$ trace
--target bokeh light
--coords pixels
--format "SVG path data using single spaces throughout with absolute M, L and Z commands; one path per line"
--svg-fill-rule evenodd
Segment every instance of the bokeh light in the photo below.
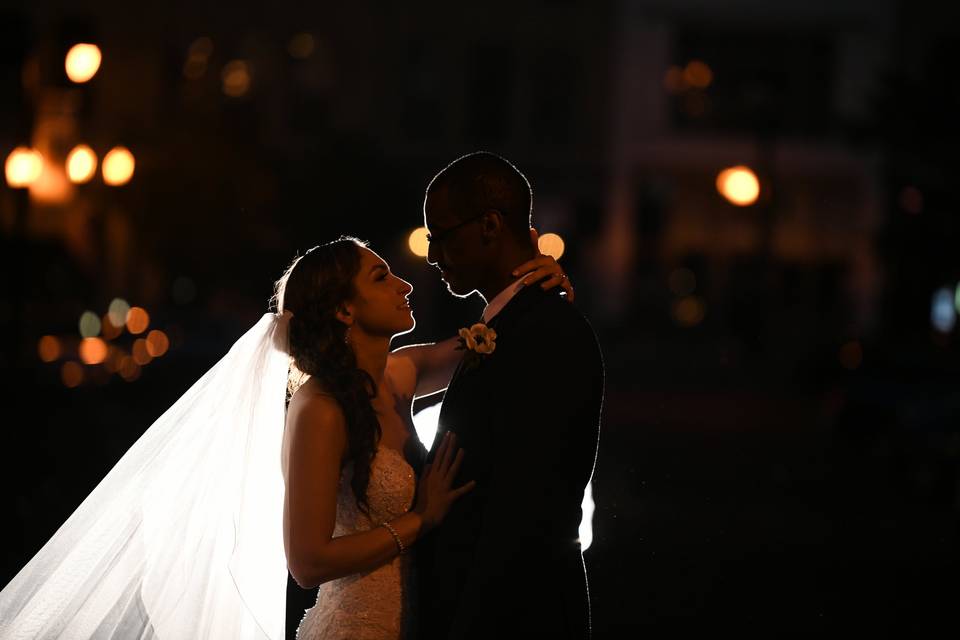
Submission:
M 673 293 L 678 296 L 685 296 L 694 292 L 696 288 L 696 278 L 694 273 L 690 269 L 684 268 L 676 268 L 670 274 L 668 280 L 668 286 Z
M 71 182 L 78 184 L 82 184 L 90 181 L 95 176 L 98 161 L 95 153 L 89 146 L 81 144 L 77 146 L 68 154 L 66 162 L 67 174 Z
M 23 188 L 28 187 L 40 177 L 43 169 L 43 156 L 36 150 L 21 146 L 14 149 L 8 156 L 5 162 L 5 173 L 7 184 L 14 188 Z
M 955 308 L 958 314 L 960 314 L 960 283 L 958 283 L 955 293 Z
M 565 244 L 562 238 L 558 234 L 552 233 L 547 233 L 538 237 L 538 244 L 539 250 L 542 254 L 552 256 L 555 260 L 559 260 L 565 251 Z
M 103 363 L 108 354 L 108 347 L 105 341 L 97 337 L 89 337 L 82 340 L 78 350 L 80 358 L 85 364 L 92 365 Z
M 75 83 L 84 83 L 92 79 L 99 69 L 102 59 L 102 53 L 97 45 L 86 43 L 81 43 L 73 46 L 68 52 L 65 59 L 65 68 L 68 78 Z
M 706 310 L 704 302 L 698 296 L 687 296 L 675 302 L 673 306 L 673 315 L 674 319 L 680 326 L 689 328 L 697 325 L 701 323 L 705 316 Z
M 101 330 L 101 321 L 97 313 L 90 311 L 85 311 L 81 316 L 79 320 L 79 331 L 81 336 L 85 338 L 97 336 Z
M 109 313 L 106 313 L 101 319 L 101 335 L 104 339 L 109 340 L 115 339 L 121 335 L 125 325 L 121 322 L 119 326 L 115 325 Z
M 408 241 L 408 247 L 414 255 L 421 257 L 426 257 L 428 253 L 429 244 L 427 240 L 427 235 L 428 233 L 425 227 L 418 227 L 409 234 Z
M 119 372 L 124 357 L 129 356 L 123 350 L 118 347 L 111 345 L 108 349 L 108 353 L 103 366 L 111 373 L 115 373 Z
M 78 363 L 74 361 L 70 361 L 63 364 L 61 368 L 61 378 L 64 385 L 69 388 L 74 388 L 82 384 L 84 377 L 84 371 L 82 366 Z
M 754 172 L 747 166 L 740 165 L 725 169 L 718 174 L 716 181 L 716 188 L 728 201 L 737 206 L 749 206 L 757 201 L 760 190 L 759 180 Z
M 931 305 L 931 323 L 936 330 L 945 334 L 953 330 L 956 323 L 957 315 L 957 311 L 955 303 L 955 293 L 949 288 L 944 287 L 939 289 L 934 293 Z
M 131 356 L 126 355 L 121 358 L 119 370 L 120 375 L 126 382 L 132 382 L 139 378 L 141 374 L 141 368 L 134 360 Z
M 163 331 L 155 329 L 149 332 L 146 338 L 146 348 L 149 355 L 155 358 L 162 356 L 169 350 L 169 339 Z
M 683 77 L 685 82 L 691 86 L 700 89 L 705 89 L 712 83 L 713 77 L 713 73 L 709 66 L 700 60 L 691 60 L 683 70 Z
M 148 328 L 150 320 L 149 315 L 146 310 L 140 307 L 131 307 L 126 318 L 126 325 L 129 332 L 135 335 L 142 333 Z
M 224 94 L 230 97 L 241 97 L 247 94 L 250 88 L 251 82 L 251 76 L 248 64 L 242 60 L 233 60 L 226 64 L 222 72 L 222 89 Z
M 687 86 L 685 82 L 683 70 L 678 66 L 674 65 L 669 67 L 664 76 L 664 86 L 668 92 L 676 94 L 684 90 Z
M 148 349 L 146 339 L 142 338 L 138 338 L 134 343 L 131 351 L 134 362 L 139 365 L 143 366 L 150 363 L 153 358 Z
M 50 335 L 45 335 L 38 341 L 38 354 L 41 360 L 48 363 L 59 359 L 62 352 L 62 347 L 58 338 Z
M 121 186 L 127 183 L 132 179 L 135 168 L 135 160 L 133 154 L 125 147 L 119 146 L 110 150 L 103 159 L 102 170 L 104 180 L 108 185 L 115 186 Z
M 861 344 L 857 341 L 850 341 L 842 346 L 840 351 L 839 358 L 841 365 L 848 370 L 855 370 L 861 365 L 863 357 L 863 352 Z
M 293 58 L 302 59 L 308 58 L 314 52 L 315 46 L 315 42 L 313 36 L 308 33 L 298 33 L 291 38 L 288 44 L 288 52 Z
M 206 72 L 209 58 L 213 50 L 213 43 L 210 38 L 205 36 L 196 39 L 191 45 L 188 52 L 187 60 L 185 61 L 183 73 L 188 79 L 195 80 L 201 78 Z
M 108 308 L 108 314 L 110 318 L 110 322 L 115 326 L 121 328 L 125 325 L 131 307 L 127 301 L 121 298 L 114 298 L 111 302 Z

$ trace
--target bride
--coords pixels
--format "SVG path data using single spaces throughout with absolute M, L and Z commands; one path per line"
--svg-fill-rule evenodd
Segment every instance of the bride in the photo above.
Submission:
M 457 339 L 389 351 L 391 337 L 411 331 L 415 323 L 407 299 L 413 287 L 393 274 L 383 260 L 360 241 L 347 237 L 313 248 L 293 263 L 276 285 L 277 313 L 268 313 L 145 432 L 55 534 L 0 593 L 0 639 L 31 638 L 232 638 L 276 640 L 284 636 L 284 601 L 287 570 L 302 587 L 320 586 L 316 605 L 307 611 L 298 629 L 298 638 L 399 638 L 411 635 L 414 601 L 406 552 L 444 517 L 451 504 L 474 485 L 451 486 L 464 453 L 451 439 L 440 446 L 433 464 L 415 474 L 426 452 L 415 436 L 410 414 L 413 399 L 445 389 L 460 357 Z M 553 258 L 540 256 L 518 268 L 526 284 L 572 288 Z

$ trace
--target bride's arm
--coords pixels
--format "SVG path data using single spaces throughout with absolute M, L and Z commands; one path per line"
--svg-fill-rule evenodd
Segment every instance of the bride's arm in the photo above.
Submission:
M 284 544 L 288 567 L 296 582 L 303 588 L 313 588 L 325 582 L 348 575 L 373 569 L 386 563 L 398 554 L 398 546 L 386 527 L 378 526 L 369 531 L 333 538 L 342 459 L 347 449 L 347 430 L 343 413 L 333 398 L 315 393 L 308 397 L 294 398 L 290 405 L 284 434 L 283 465 L 286 489 L 283 518 Z M 390 521 L 405 547 L 411 546 L 420 534 L 422 519 L 419 514 L 412 511 Z
M 416 398 L 430 395 L 446 389 L 462 356 L 462 352 L 456 349 L 460 341 L 456 336 L 440 342 L 405 346 L 392 351 L 388 357 L 388 366 L 391 370 L 397 383 L 409 394 Z M 539 282 L 542 288 L 549 289 L 559 286 L 565 291 L 567 301 L 572 302 L 574 298 L 574 291 L 571 283 L 555 259 L 546 255 L 539 255 L 517 267 L 513 274 L 518 277 L 525 274 L 523 281 L 525 287 Z M 537 246 L 538 233 L 531 228 L 531 238 L 533 246 Z
M 417 398 L 430 395 L 446 389 L 463 353 L 457 350 L 458 338 L 454 337 L 440 342 L 405 346 L 392 351 L 388 357 L 389 362 L 388 366 L 392 365 L 395 376 L 401 380 L 400 384 L 412 393 L 413 397 Z

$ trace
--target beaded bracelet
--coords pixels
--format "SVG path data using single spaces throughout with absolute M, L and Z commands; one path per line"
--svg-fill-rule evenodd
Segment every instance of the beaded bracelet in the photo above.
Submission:
M 388 531 L 393 537 L 397 545 L 399 550 L 399 554 L 402 555 L 406 553 L 406 549 L 402 542 L 400 537 L 395 530 L 388 522 L 385 521 L 380 524 L 388 530 Z

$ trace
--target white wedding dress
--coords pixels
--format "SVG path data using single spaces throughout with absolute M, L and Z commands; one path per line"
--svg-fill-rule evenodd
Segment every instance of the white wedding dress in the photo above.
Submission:
M 298 640 L 394 640 L 411 637 L 412 601 L 410 556 L 404 554 L 396 557 L 389 563 L 372 570 L 331 581 L 320 586 L 315 606 L 307 610 L 297 630 Z M 394 519 L 407 512 L 412 507 L 416 484 L 415 472 L 399 451 L 380 445 L 372 461 L 367 495 L 370 518 L 359 509 L 350 486 L 352 469 L 350 465 L 345 468 L 340 479 L 334 537 L 371 530 L 382 522 Z

